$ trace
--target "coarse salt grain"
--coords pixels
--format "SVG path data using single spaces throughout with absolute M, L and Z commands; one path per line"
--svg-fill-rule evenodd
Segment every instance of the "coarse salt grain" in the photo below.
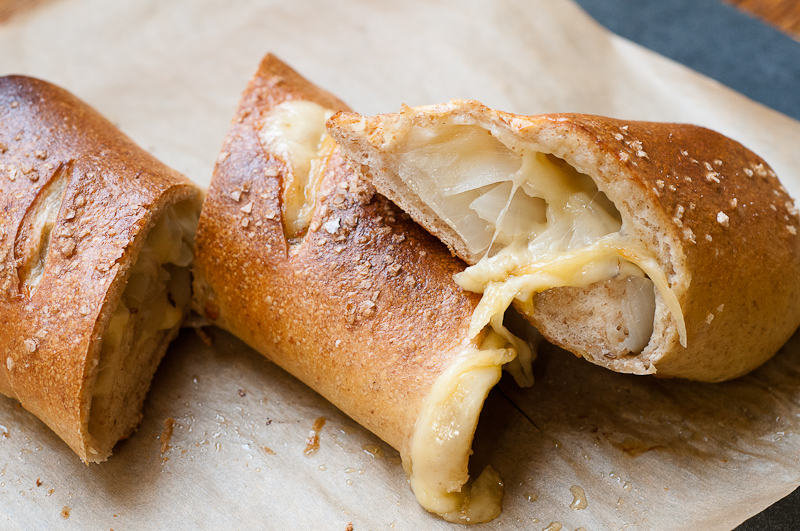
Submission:
M 75 252 L 76 248 L 76 244 L 74 240 L 70 238 L 65 238 L 61 245 L 61 251 L 63 255 L 68 258 L 72 256 Z
M 335 218 L 325 222 L 322 226 L 328 233 L 333 234 L 339 229 L 340 225 L 340 218 Z

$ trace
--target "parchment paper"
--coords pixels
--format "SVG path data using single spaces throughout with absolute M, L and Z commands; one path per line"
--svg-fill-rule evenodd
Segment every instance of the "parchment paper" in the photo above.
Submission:
M 25 73 L 60 84 L 97 108 L 145 148 L 201 184 L 207 184 L 239 95 L 264 54 L 271 50 L 310 79 L 364 113 L 397 111 L 402 103 L 414 105 L 471 97 L 496 108 L 521 113 L 576 111 L 626 118 L 692 122 L 714 128 L 744 143 L 769 161 L 793 196 L 800 197 L 800 125 L 674 63 L 606 32 L 568 0 L 372 2 L 368 1 L 264 2 L 55 0 L 18 15 L 0 27 L 0 74 Z M 451 529 L 455 527 L 421 510 L 405 481 L 397 453 L 292 377 L 225 333 L 215 331 L 210 348 L 186 330 L 170 349 L 154 380 L 140 428 L 105 464 L 86 466 L 52 433 L 11 399 L 0 398 L 0 529 L 346 529 Z M 537 384 L 523 391 L 506 378 L 488 399 L 475 441 L 474 470 L 491 463 L 506 481 L 504 511 L 498 519 L 480 528 L 544 529 L 556 521 L 566 529 L 730 529 L 800 485 L 800 338 L 795 337 L 774 359 L 747 377 L 723 384 L 701 384 L 616 374 L 548 347 L 536 363 Z M 325 416 L 318 453 L 305 456 L 306 437 L 316 418 Z M 584 488 L 588 507 L 571 509 L 573 485 Z M 177 424 L 164 454 L 160 436 L 169 417 Z

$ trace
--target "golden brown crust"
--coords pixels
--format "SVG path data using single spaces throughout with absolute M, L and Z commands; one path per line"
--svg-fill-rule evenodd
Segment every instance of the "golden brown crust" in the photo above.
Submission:
M 630 122 L 585 115 L 555 115 L 547 118 L 558 123 L 558 134 L 574 134 L 597 161 L 586 166 L 581 154 L 564 154 L 567 161 L 596 171 L 590 173 L 629 221 L 629 229 L 656 251 L 661 267 L 672 274 L 668 276 L 680 300 L 687 328 L 687 349 L 680 346 L 673 332 L 661 350 L 648 352 L 660 375 L 715 381 L 738 377 L 763 363 L 777 351 L 800 324 L 800 241 L 797 234 L 798 216 L 791 198 L 766 162 L 739 143 L 706 128 L 684 124 Z
M 0 337 L 4 338 L 0 353 L 0 392 L 16 399 L 53 429 L 85 461 L 106 458 L 91 453 L 88 420 L 100 338 L 124 286 L 124 275 L 132 262 L 156 213 L 165 205 L 198 195 L 189 181 L 152 158 L 95 111 L 64 90 L 42 81 L 19 76 L 0 77 L 0 210 L 5 214 L 0 217 Z M 37 286 L 26 285 L 24 270 L 40 236 L 29 222 L 33 211 L 57 179 L 62 179 L 63 194 L 54 198 L 58 203 L 43 275 Z
M 305 99 L 335 110 L 347 108 L 342 103 L 309 83 L 273 56 L 266 57 L 246 90 L 219 159 L 202 213 L 196 240 L 195 281 L 196 305 L 210 319 L 233 333 L 330 400 L 343 411 L 399 450 L 405 451 L 423 400 L 433 383 L 465 344 L 469 320 L 478 298 L 461 290 L 450 278 L 464 264 L 354 173 L 335 151 L 326 168 L 310 228 L 303 242 L 289 248 L 282 229 L 280 197 L 281 181 L 287 170 L 286 162 L 263 148 L 258 131 L 268 110 L 287 99 Z
M 681 306 L 687 327 L 687 348 L 680 346 L 678 330 L 661 297 L 657 297 L 656 323 L 652 341 L 642 353 L 635 372 L 648 372 L 653 364 L 660 375 L 714 381 L 737 377 L 771 357 L 800 324 L 800 244 L 797 213 L 789 196 L 767 163 L 735 141 L 704 128 L 690 125 L 624 121 L 581 114 L 521 116 L 491 110 L 476 102 L 455 100 L 449 103 L 369 118 L 342 112 L 329 122 L 329 132 L 346 147 L 347 156 L 362 167 L 381 192 L 397 200 L 402 207 L 471 264 L 478 261 L 441 221 L 426 219 L 426 212 L 395 188 L 396 181 L 391 175 L 392 153 L 411 124 L 424 127 L 443 122 L 481 125 L 496 137 L 514 138 L 512 143 L 560 157 L 581 172 L 591 176 L 622 213 L 623 230 L 634 236 L 653 252 Z M 583 351 L 550 336 L 551 340 L 583 356 Z M 625 366 L 609 362 L 607 366 L 624 371 Z M 530 316 L 535 325 L 539 318 L 535 314 Z

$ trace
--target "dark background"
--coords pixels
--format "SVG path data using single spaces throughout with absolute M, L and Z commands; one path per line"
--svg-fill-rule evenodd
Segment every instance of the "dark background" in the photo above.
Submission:
M 770 26 L 719 0 L 575 0 L 593 17 L 612 31 L 717 80 L 749 97 L 800 121 L 800 43 Z

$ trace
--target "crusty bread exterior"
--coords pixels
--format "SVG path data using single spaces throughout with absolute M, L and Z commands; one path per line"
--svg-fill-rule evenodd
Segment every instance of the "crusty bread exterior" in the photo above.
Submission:
M 246 89 L 216 167 L 197 231 L 195 258 L 195 293 L 197 309 L 214 323 L 234 333 L 271 360 L 317 391 L 346 413 L 401 452 L 406 452 L 421 406 L 434 381 L 464 347 L 474 343 L 465 339 L 470 317 L 479 297 L 461 290 L 450 278 L 465 266 L 441 244 L 380 195 L 340 158 L 337 147 L 326 168 L 310 227 L 302 243 L 289 246 L 283 232 L 280 200 L 281 180 L 288 170 L 287 162 L 265 150 L 257 134 L 268 111 L 286 100 L 303 99 L 336 111 L 348 108 L 341 102 L 308 82 L 271 54 L 265 58 Z
M 17 400 L 58 434 L 85 462 L 106 460 L 116 439 L 128 436 L 137 426 L 145 393 L 172 332 L 151 350 L 142 369 L 137 369 L 125 418 L 115 419 L 114 440 L 101 446 L 88 430 L 93 386 L 97 375 L 100 341 L 125 286 L 126 275 L 158 214 L 165 206 L 187 199 L 199 201 L 199 191 L 189 181 L 152 158 L 95 111 L 64 90 L 42 81 L 19 76 L 0 77 L 0 274 L 0 392 Z M 27 285 L 25 268 L 42 235 L 31 222 L 45 194 L 49 194 L 55 182 L 61 183 L 49 244 L 43 247 L 47 259 L 38 286 Z
M 555 155 L 594 180 L 622 214 L 623 230 L 653 252 L 681 306 L 687 329 L 687 346 L 680 345 L 678 328 L 661 295 L 656 295 L 656 312 L 652 340 L 641 353 L 612 358 L 604 355 L 609 349 L 587 337 L 565 336 L 564 317 L 581 315 L 581 309 L 570 306 L 590 303 L 603 312 L 602 300 L 619 291 L 599 282 L 596 293 L 563 292 L 554 297 L 528 317 L 550 341 L 616 371 L 716 381 L 737 377 L 760 365 L 779 349 L 800 323 L 800 244 L 797 212 L 789 195 L 765 161 L 735 141 L 707 129 L 691 125 L 626 121 L 581 114 L 522 116 L 491 110 L 476 102 L 456 100 L 446 104 L 404 110 L 400 113 L 367 118 L 345 112 L 332 117 L 328 129 L 347 157 L 385 195 L 390 198 L 471 265 L 481 258 L 470 253 L 456 233 L 401 182 L 396 172 L 394 153 L 412 126 L 429 127 L 441 123 L 480 125 L 497 138 L 524 148 Z

